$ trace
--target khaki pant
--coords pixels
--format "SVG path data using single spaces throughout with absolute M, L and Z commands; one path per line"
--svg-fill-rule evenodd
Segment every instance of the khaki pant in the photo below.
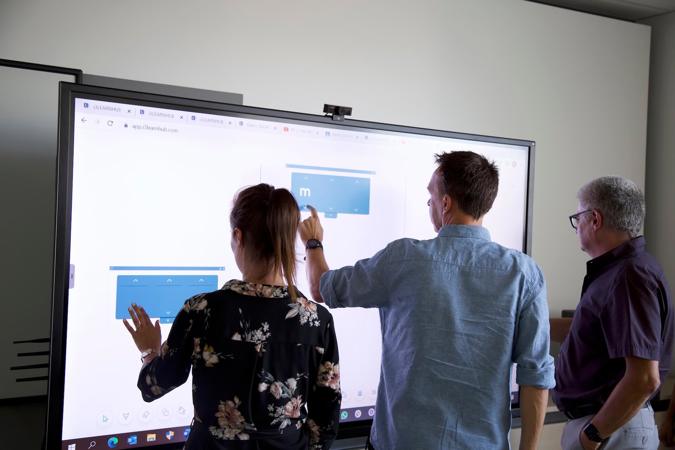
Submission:
M 610 438 L 602 448 L 602 450 L 631 450 L 636 449 L 656 450 L 659 445 L 658 430 L 654 418 L 654 413 L 652 408 L 649 406 L 639 410 L 639 412 L 627 423 L 622 427 L 613 433 Z M 583 450 L 579 440 L 579 436 L 583 429 L 593 416 L 589 415 L 578 419 L 570 420 L 565 426 L 561 438 L 561 446 L 563 450 Z

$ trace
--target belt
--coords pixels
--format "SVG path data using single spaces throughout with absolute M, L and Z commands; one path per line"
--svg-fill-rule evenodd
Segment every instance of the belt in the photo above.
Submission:
M 572 420 L 577 419 L 591 415 L 594 415 L 602 408 L 603 404 L 587 404 L 567 409 L 563 412 L 568 418 Z M 646 408 L 650 406 L 650 402 L 648 400 L 641 408 Z
M 587 416 L 596 414 L 602 407 L 602 404 L 591 404 L 587 405 L 583 405 L 567 409 L 563 412 L 568 418 L 572 420 Z

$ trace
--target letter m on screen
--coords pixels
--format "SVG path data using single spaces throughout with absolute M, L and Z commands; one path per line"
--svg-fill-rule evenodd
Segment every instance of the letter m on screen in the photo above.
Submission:
M 327 217 L 336 217 L 338 213 L 368 215 L 370 207 L 370 179 L 363 177 L 353 177 L 304 173 L 291 173 L 291 191 L 300 206 L 311 205 L 320 212 L 324 212 Z

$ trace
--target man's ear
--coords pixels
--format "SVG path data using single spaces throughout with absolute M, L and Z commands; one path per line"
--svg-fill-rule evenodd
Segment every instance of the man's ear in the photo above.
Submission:
M 604 221 L 604 217 L 603 217 L 601 212 L 597 210 L 593 210 L 592 213 L 592 225 L 594 230 L 596 231 L 600 229 L 603 225 Z
M 449 195 L 445 194 L 444 193 L 442 200 L 443 209 L 443 213 L 445 214 L 449 213 L 452 207 L 452 199 Z

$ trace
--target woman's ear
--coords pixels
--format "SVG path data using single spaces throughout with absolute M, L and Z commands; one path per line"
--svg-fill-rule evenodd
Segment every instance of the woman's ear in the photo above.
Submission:
M 234 228 L 232 231 L 232 240 L 233 244 L 235 244 L 239 247 L 243 247 L 243 235 L 242 231 L 238 228 Z

